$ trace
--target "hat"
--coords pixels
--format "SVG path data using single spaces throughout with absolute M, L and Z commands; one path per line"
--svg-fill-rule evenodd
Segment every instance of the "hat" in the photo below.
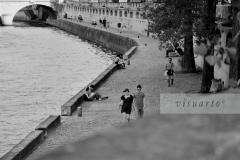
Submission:
M 126 88 L 123 92 L 129 92 L 129 89 Z

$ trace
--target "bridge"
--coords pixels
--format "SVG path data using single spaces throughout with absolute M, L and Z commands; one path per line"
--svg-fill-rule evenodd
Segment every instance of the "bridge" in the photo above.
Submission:
M 41 5 L 53 8 L 55 10 L 56 10 L 56 6 L 62 2 L 64 0 L 0 0 L 0 25 L 2 22 L 2 25 L 12 25 L 12 22 L 15 15 L 18 11 L 27 6 L 34 5 Z

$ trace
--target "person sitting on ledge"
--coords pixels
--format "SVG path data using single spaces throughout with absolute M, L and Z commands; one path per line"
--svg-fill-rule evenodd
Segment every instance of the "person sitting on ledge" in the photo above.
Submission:
M 175 52 L 175 48 L 171 41 L 167 41 L 166 44 L 166 57 L 169 57 L 169 52 Z
M 85 94 L 84 92 L 85 96 L 84 97 L 85 101 L 92 101 L 96 99 L 97 100 L 103 100 L 109 98 L 106 96 L 107 97 L 103 97 L 97 92 L 93 92 L 94 86 L 95 85 L 92 85 L 90 86 L 85 89 Z
M 125 64 L 123 59 L 122 59 L 120 55 L 117 55 L 115 60 L 115 64 L 117 64 L 117 68 L 120 69 L 124 69 L 125 68 Z

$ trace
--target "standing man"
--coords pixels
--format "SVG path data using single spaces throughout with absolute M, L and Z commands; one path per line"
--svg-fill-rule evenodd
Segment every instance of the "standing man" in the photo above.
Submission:
M 174 64 L 172 62 L 172 58 L 169 58 L 169 63 L 166 64 L 165 68 L 167 72 L 168 85 L 170 88 L 170 85 L 173 85 L 173 80 L 174 68 Z M 170 82 L 171 80 L 171 84 Z
M 137 85 L 137 90 L 138 90 L 136 94 L 135 92 L 133 96 L 134 100 L 134 104 L 136 109 L 136 115 L 138 119 L 143 117 L 145 106 L 145 96 L 144 92 L 141 91 L 142 88 L 141 85 Z
M 100 18 L 99 22 L 101 29 L 102 27 L 102 19 Z

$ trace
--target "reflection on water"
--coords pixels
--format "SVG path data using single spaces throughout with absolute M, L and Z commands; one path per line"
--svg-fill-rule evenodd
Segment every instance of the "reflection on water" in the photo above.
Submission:
M 8 151 L 29 133 L 34 130 L 37 125 L 51 114 L 56 115 L 60 115 L 60 106 L 63 104 L 95 78 L 112 63 L 110 52 L 95 45 L 78 38 L 77 36 L 67 34 L 67 33 L 56 28 L 46 27 L 31 27 L 24 23 L 16 23 L 16 26 L 5 27 L 1 27 L 0 36 L 0 112 L 0 157 Z

